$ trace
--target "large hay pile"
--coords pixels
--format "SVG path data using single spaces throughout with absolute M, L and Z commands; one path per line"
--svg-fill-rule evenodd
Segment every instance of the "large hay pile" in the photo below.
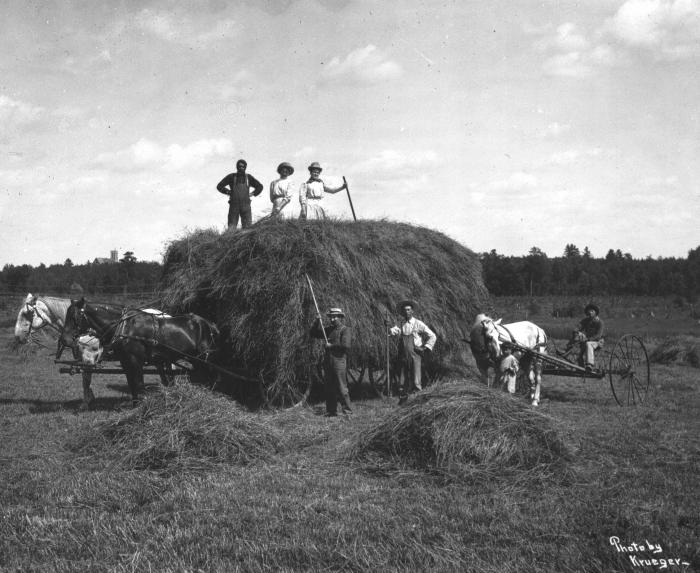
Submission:
M 246 465 L 257 460 L 266 459 L 279 450 L 282 441 L 276 431 L 260 422 L 255 415 L 247 412 L 225 397 L 214 394 L 198 386 L 183 381 L 169 387 L 158 386 L 158 391 L 149 394 L 137 408 L 118 418 L 85 428 L 75 436 L 69 448 L 75 452 L 105 458 L 105 463 L 120 469 L 150 470 L 168 474 L 183 471 L 208 470 L 220 464 Z
M 353 329 L 352 367 L 384 368 L 387 341 L 385 321 L 397 322 L 396 303 L 406 297 L 417 302 L 416 316 L 426 322 L 440 336 L 434 358 L 445 369 L 464 369 L 471 359 L 463 339 L 475 315 L 488 305 L 488 294 L 483 284 L 479 258 L 471 251 L 439 232 L 411 225 L 381 221 L 306 221 L 287 220 L 262 222 L 245 231 L 198 231 L 170 244 L 166 252 L 162 294 L 165 306 L 175 311 L 192 311 L 216 322 L 225 339 L 218 359 L 231 368 L 243 368 L 249 377 L 260 378 L 267 401 L 281 405 L 297 401 L 314 375 L 320 345 L 309 340 L 308 331 L 317 314 L 305 276 L 310 276 L 322 314 L 331 306 L 341 306 L 347 314 L 346 324 Z M 249 384 L 242 394 L 259 392 Z M 396 342 L 393 338 L 390 343 L 394 353 Z
M 696 368 L 700 367 L 700 339 L 692 336 L 677 335 L 665 338 L 651 353 L 649 358 L 652 363 L 669 364 L 687 364 Z
M 480 385 L 465 385 L 464 381 L 437 385 L 394 411 L 383 421 L 356 436 L 345 455 L 352 460 L 371 462 L 374 467 L 402 467 L 427 470 L 459 477 L 471 477 L 475 475 L 501 475 L 509 471 L 546 472 L 570 457 L 570 453 L 552 419 L 504 393 L 500 393 Z

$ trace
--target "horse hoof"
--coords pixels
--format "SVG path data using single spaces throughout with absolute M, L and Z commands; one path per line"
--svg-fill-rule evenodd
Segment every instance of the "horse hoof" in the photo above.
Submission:
M 532 406 L 537 406 L 539 405 L 539 401 L 537 400 L 532 400 Z

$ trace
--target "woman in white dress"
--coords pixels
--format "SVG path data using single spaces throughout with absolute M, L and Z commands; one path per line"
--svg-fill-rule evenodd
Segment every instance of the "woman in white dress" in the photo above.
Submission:
M 309 179 L 300 185 L 299 195 L 301 210 L 300 218 L 304 219 L 308 218 L 325 219 L 326 215 L 321 205 L 321 201 L 326 193 L 334 194 L 343 190 L 347 187 L 344 182 L 340 187 L 336 188 L 327 186 L 320 177 L 322 169 L 318 162 L 313 162 L 308 168 L 310 175 Z
M 292 200 L 292 182 L 289 178 L 294 172 L 293 166 L 287 162 L 281 162 L 276 170 L 281 177 L 271 182 L 270 187 L 270 199 L 273 204 L 272 213 L 272 217 L 279 217 L 282 210 Z

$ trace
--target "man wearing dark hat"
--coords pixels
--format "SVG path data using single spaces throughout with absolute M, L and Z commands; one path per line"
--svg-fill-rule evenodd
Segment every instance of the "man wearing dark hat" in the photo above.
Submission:
M 301 213 L 300 218 L 305 219 L 308 217 L 319 219 L 325 219 L 325 213 L 321 205 L 321 201 L 326 193 L 334 194 L 343 190 L 347 187 L 344 182 L 340 187 L 335 188 L 327 186 L 320 177 L 322 169 L 318 162 L 313 162 L 308 168 L 310 175 L 309 179 L 300 186 L 299 196 L 301 207 Z
M 229 174 L 222 179 L 217 186 L 218 191 L 229 196 L 228 228 L 236 228 L 240 216 L 242 228 L 248 228 L 252 225 L 251 196 L 257 196 L 263 191 L 263 185 L 251 175 L 246 173 L 247 163 L 244 159 L 239 159 L 236 164 L 236 173 Z M 253 190 L 252 194 L 250 191 L 251 187 Z
M 324 359 L 325 381 L 326 415 L 330 417 L 337 416 L 337 404 L 340 399 L 343 413 L 347 415 L 352 413 L 351 403 L 347 387 L 347 355 L 350 349 L 352 341 L 351 329 L 343 323 L 345 316 L 341 308 L 330 308 L 327 314 L 331 324 L 324 326 L 321 322 L 320 318 L 315 321 L 310 333 L 312 337 L 325 340 L 326 350 Z
M 273 204 L 271 216 L 278 217 L 281 211 L 291 200 L 292 183 L 289 178 L 294 172 L 292 165 L 287 162 L 281 162 L 276 170 L 281 177 L 271 182 L 270 187 L 270 199 Z
M 399 347 L 400 371 L 399 404 L 406 402 L 411 384 L 419 392 L 422 388 L 422 357 L 426 351 L 431 353 L 436 341 L 436 335 L 427 325 L 413 316 L 415 302 L 408 300 L 399 302 L 399 310 L 404 320 L 401 326 L 394 326 L 390 329 L 390 333 L 395 336 L 401 335 L 401 341 Z
M 587 305 L 584 309 L 585 316 L 578 325 L 576 330 L 573 332 L 572 339 L 569 345 L 572 346 L 576 343 L 580 344 L 581 354 L 586 370 L 593 370 L 595 362 L 595 350 L 602 347 L 604 342 L 603 334 L 604 330 L 603 322 L 599 317 L 599 307 L 592 303 Z

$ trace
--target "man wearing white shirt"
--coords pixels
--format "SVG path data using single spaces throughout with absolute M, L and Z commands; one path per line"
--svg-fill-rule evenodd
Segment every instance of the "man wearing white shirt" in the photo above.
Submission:
M 427 325 L 413 316 L 414 305 L 413 301 L 407 300 L 399 304 L 400 312 L 404 319 L 402 325 L 392 327 L 390 333 L 394 336 L 401 335 L 401 342 L 399 346 L 400 370 L 399 404 L 406 402 L 411 379 L 416 390 L 422 390 L 421 375 L 422 357 L 426 351 L 431 353 L 436 341 L 436 335 Z
M 337 188 L 327 186 L 320 177 L 322 169 L 318 162 L 313 162 L 308 168 L 310 175 L 309 179 L 300 185 L 299 195 L 301 210 L 300 219 L 310 218 L 325 219 L 325 213 L 321 205 L 321 201 L 326 193 L 334 194 L 345 189 L 346 183 Z

